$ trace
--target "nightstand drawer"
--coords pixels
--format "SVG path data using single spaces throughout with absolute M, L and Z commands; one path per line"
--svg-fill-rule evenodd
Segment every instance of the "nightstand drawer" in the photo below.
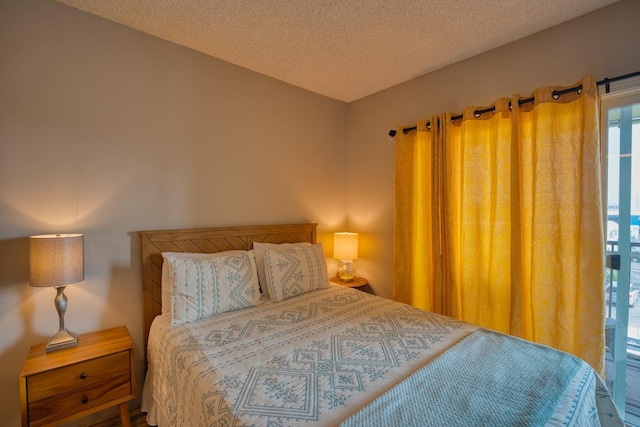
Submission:
M 97 384 L 93 384 L 77 389 L 36 401 L 28 405 L 31 426 L 41 426 L 77 413 L 126 396 L 132 393 L 132 386 L 128 370 L 126 373 L 114 376 Z
M 28 377 L 27 383 L 29 407 L 34 402 L 99 383 L 123 375 L 130 376 L 129 351 L 124 351 L 118 353 L 55 369 Z

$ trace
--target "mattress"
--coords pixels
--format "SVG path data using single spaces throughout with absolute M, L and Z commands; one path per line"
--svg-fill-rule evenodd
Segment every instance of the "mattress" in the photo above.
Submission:
M 169 315 L 155 317 L 148 340 L 148 368 L 142 408 L 150 425 L 171 426 L 351 426 L 374 425 L 397 426 L 426 425 L 623 425 L 607 391 L 597 374 L 586 364 L 574 356 L 389 300 L 333 284 L 329 289 L 315 290 L 275 304 L 266 298 L 259 305 L 172 327 Z

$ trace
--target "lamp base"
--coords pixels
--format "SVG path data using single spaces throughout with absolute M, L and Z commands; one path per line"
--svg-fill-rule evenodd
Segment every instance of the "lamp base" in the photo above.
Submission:
M 52 337 L 49 340 L 45 350 L 47 353 L 58 350 L 73 347 L 78 345 L 77 333 L 70 332 L 65 329 L 61 329 Z
M 57 294 L 55 300 L 55 304 L 59 317 L 59 331 L 52 337 L 51 337 L 46 348 L 47 353 L 52 351 L 77 346 L 78 342 L 76 333 L 70 332 L 66 329 L 64 321 L 64 316 L 67 306 L 67 299 L 64 293 L 65 286 L 57 286 L 56 288 Z
M 356 271 L 354 262 L 351 260 L 339 260 L 337 274 L 336 274 L 340 281 L 345 282 L 350 282 L 354 280 Z

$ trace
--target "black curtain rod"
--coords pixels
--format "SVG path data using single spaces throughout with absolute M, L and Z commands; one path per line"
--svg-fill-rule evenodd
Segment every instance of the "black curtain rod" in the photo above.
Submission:
M 638 76 L 640 76 L 640 71 L 611 78 L 605 78 L 602 80 L 596 82 L 597 86 L 605 85 L 606 94 L 610 92 L 610 83 Z M 557 99 L 562 95 L 574 92 L 578 92 L 582 90 L 582 85 L 579 86 L 552 92 L 552 98 Z M 485 109 L 475 110 L 473 115 L 477 118 L 481 116 L 482 114 L 495 111 L 495 107 L 490 107 Z M 518 106 L 521 107 L 522 105 L 534 102 L 534 98 L 530 97 L 518 101 Z M 412 127 L 403 128 L 402 131 L 405 134 L 417 129 L 417 125 Z M 463 115 L 456 115 L 451 117 L 452 122 L 463 118 Z M 390 130 L 388 134 L 392 137 L 396 137 L 397 131 L 395 130 Z M 430 128 L 430 123 L 427 121 L 427 128 Z M 511 110 L 511 103 L 509 106 Z

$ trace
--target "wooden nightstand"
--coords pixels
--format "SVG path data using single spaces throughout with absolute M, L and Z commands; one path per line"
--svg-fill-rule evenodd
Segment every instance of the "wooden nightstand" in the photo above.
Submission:
M 22 426 L 54 426 L 113 406 L 118 405 L 123 426 L 130 426 L 127 402 L 135 398 L 134 347 L 126 326 L 115 328 L 78 336 L 78 346 L 48 353 L 45 352 L 46 343 L 32 346 L 23 366 L 19 379 Z
M 368 280 L 362 277 L 355 276 L 353 281 L 348 282 L 344 282 L 339 279 L 339 278 L 334 276 L 334 277 L 329 278 L 331 282 L 337 284 L 347 287 L 354 288 L 360 288 L 368 285 Z

